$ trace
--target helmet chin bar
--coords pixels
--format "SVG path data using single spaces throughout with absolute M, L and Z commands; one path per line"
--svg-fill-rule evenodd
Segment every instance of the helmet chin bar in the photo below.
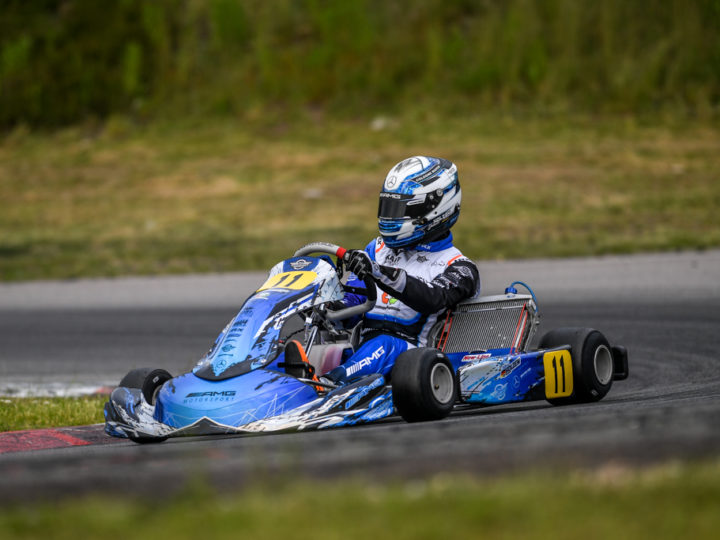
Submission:
M 428 231 L 421 229 L 413 231 L 407 238 L 400 240 L 395 240 L 399 235 L 387 235 L 380 233 L 386 245 L 393 249 L 410 249 L 418 245 L 435 241 L 445 238 L 449 234 L 450 230 L 457 220 L 458 213 L 454 213 L 445 220 L 446 225 L 440 228 Z M 422 218 L 409 222 L 416 226 L 421 226 L 429 224 L 430 220 Z
M 395 236 L 385 236 L 381 235 L 386 245 L 392 249 L 405 249 L 414 247 L 421 243 L 425 240 L 425 234 L 416 235 L 418 231 L 416 231 L 406 238 L 401 240 L 397 240 Z

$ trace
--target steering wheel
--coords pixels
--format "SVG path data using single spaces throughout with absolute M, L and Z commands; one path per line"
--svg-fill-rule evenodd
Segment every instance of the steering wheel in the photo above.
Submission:
M 371 276 L 367 275 L 363 280 L 365 288 L 356 289 L 356 293 L 366 296 L 366 301 L 361 304 L 337 310 L 332 310 L 328 309 L 326 313 L 326 318 L 331 321 L 341 320 L 364 314 L 372 309 L 375 305 L 377 297 L 377 293 L 375 284 Z M 344 261 L 344 257 L 348 251 L 344 248 L 330 243 L 318 242 L 314 242 L 306 245 L 297 250 L 294 255 L 296 257 L 309 255 L 313 253 L 320 253 L 337 256 L 342 264 Z

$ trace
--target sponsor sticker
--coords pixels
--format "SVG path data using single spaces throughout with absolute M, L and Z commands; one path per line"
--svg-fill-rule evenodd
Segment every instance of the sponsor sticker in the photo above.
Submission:
M 236 391 L 232 390 L 228 391 L 216 391 L 196 392 L 192 392 L 186 395 L 185 398 L 206 397 L 230 397 L 236 395 Z
M 475 353 L 477 354 L 469 354 L 462 357 L 461 362 L 465 363 L 466 362 L 472 362 L 486 359 L 491 357 L 492 355 L 489 353 L 478 353 L 480 354 Z
M 216 391 L 194 392 L 189 393 L 184 397 L 183 403 L 188 404 L 198 404 L 202 402 L 215 402 L 232 401 L 237 392 L 233 390 L 228 390 L 226 391 Z
M 520 365 L 521 361 L 522 360 L 518 357 L 513 361 L 508 366 L 503 369 L 500 375 L 500 378 L 504 378 L 506 377 L 511 373 Z
M 299 259 L 295 261 L 292 261 L 289 263 L 291 267 L 295 270 L 301 270 L 313 264 L 312 261 L 305 259 Z
M 496 400 L 501 401 L 505 400 L 508 385 L 506 383 L 496 385 L 494 390 L 490 396 L 496 399 Z

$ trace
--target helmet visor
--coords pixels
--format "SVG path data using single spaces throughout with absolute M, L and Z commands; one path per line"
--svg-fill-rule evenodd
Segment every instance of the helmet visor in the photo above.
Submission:
M 378 214 L 378 218 L 389 220 L 408 218 L 414 219 L 423 217 L 436 208 L 441 199 L 430 194 L 410 195 L 384 192 L 380 194 Z

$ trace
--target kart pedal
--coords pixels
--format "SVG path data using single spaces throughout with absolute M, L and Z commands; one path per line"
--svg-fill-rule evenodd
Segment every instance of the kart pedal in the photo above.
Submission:
M 317 380 L 315 374 L 315 368 L 309 362 L 305 351 L 301 343 L 296 340 L 290 340 L 285 347 L 285 361 L 277 365 L 283 368 L 287 374 L 299 378 Z

